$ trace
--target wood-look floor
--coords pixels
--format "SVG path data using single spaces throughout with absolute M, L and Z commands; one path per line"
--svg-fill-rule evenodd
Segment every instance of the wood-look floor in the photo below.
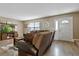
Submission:
M 53 41 L 51 46 L 47 51 L 44 56 L 79 56 L 79 47 L 74 44 L 73 42 L 59 41 Z M 4 41 L 0 41 L 0 50 L 0 56 L 6 56 L 4 55 L 9 56 L 17 56 L 18 55 L 17 52 L 10 49 L 6 50 L 3 48 L 1 48 L 2 47 L 7 47 L 8 44 L 12 44 L 13 41 L 11 40 L 8 40 Z
M 44 56 L 79 56 L 79 47 L 77 46 L 72 42 L 60 41 L 53 41 L 51 46 L 47 51 Z

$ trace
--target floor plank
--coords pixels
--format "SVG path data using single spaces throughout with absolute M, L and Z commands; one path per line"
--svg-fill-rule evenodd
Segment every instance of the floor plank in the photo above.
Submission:
M 51 46 L 46 53 L 45 56 L 79 56 L 79 47 L 78 47 L 72 42 L 60 41 L 54 41 Z

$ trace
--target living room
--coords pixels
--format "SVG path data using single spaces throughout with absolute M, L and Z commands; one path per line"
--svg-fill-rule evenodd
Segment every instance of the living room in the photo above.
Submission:
M 79 17 L 79 4 L 77 3 L 54 3 L 56 4 L 52 3 L 44 3 L 46 4 L 42 3 L 41 4 L 37 3 L 35 4 L 29 3 L 30 4 L 24 3 L 25 4 L 19 3 L 21 4 L 13 3 L 15 4 L 9 3 L 11 4 L 2 3 L 4 4 L 0 4 L 0 9 L 1 7 L 0 12 L 0 55 L 3 56 L 23 56 L 21 55 L 25 56 L 29 55 L 28 52 L 29 50 L 26 52 L 26 51 L 28 47 L 30 49 L 29 47 L 30 47 L 27 43 L 27 42 L 25 43 L 24 41 L 28 41 L 32 38 L 32 42 L 30 43 L 32 43 L 34 47 L 33 52 L 34 50 L 34 55 L 32 52 L 32 54 L 30 53 L 31 51 L 29 53 L 32 55 L 41 56 L 39 55 L 46 56 L 74 56 L 79 55 L 79 50 L 78 52 L 79 46 L 79 40 L 78 42 L 79 36 L 79 19 L 78 21 Z M 45 44 L 44 42 L 41 41 L 40 43 L 40 39 L 45 41 Z M 66 47 L 70 49 L 63 49 L 65 48 L 66 48 Z M 51 41 L 52 42 L 49 42 L 49 38 Z M 41 38 L 41 36 L 44 37 L 44 38 Z M 45 39 L 47 36 L 48 39 L 46 39 Z M 61 53 L 59 52 L 56 51 L 61 51 Z M 52 39 L 51 40 L 50 38 L 52 37 Z M 43 47 L 43 42 L 44 44 L 44 46 Z M 32 37 L 33 35 L 35 37 Z M 41 44 L 40 45 L 40 46 L 37 45 Z M 48 45 L 48 46 L 46 45 L 47 43 Z M 70 50 L 72 49 L 73 47 L 73 50 Z M 42 53 L 46 52 L 45 53 L 45 54 Z M 46 36 L 45 38 L 45 36 L 46 34 Z M 28 38 L 29 40 L 27 40 Z M 16 44 L 15 42 L 16 40 Z M 25 47 L 27 47 L 26 49 Z M 60 48 L 61 46 L 62 48 Z M 46 48 L 45 50 L 44 48 L 45 48 Z M 43 48 L 44 50 L 43 52 Z M 21 41 L 18 41 L 19 40 Z M 47 40 L 48 40 L 48 41 L 46 41 Z

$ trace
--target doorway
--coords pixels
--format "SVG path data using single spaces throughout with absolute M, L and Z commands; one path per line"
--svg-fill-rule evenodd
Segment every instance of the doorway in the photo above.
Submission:
M 73 18 L 71 17 L 65 17 L 63 18 L 59 18 L 55 20 L 55 29 L 56 33 L 55 36 L 55 40 L 61 40 L 68 41 L 72 41 L 73 39 Z

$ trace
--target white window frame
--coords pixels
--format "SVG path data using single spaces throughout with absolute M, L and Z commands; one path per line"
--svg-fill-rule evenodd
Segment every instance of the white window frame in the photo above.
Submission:
M 28 31 L 28 32 L 36 30 L 40 30 L 40 22 L 34 22 L 30 23 L 27 25 Z M 35 25 L 38 24 L 38 26 Z M 33 30 L 30 29 L 33 28 Z M 33 26 L 32 27 L 32 25 L 33 25 Z M 39 29 L 36 29 L 37 28 Z

